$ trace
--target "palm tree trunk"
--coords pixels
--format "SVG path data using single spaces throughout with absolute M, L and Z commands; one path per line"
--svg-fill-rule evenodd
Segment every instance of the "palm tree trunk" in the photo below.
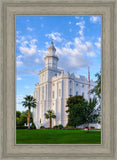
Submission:
M 30 106 L 28 109 L 28 129 L 30 129 Z
M 87 133 L 89 133 L 89 122 L 88 124 L 88 128 Z
M 49 118 L 49 126 L 51 129 L 52 122 L 51 118 Z
M 29 116 L 27 116 L 27 125 L 29 125 Z

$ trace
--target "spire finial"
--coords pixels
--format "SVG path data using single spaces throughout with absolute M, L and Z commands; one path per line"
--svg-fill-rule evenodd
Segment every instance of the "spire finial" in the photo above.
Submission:
M 51 38 L 51 44 L 53 44 L 53 40 L 55 39 Z

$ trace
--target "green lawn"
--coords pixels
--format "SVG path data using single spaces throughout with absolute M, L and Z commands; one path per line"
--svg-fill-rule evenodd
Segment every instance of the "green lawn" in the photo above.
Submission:
M 90 130 L 88 134 L 87 131 L 81 130 L 31 130 L 21 129 L 17 129 L 16 132 L 16 144 L 101 144 L 101 130 Z

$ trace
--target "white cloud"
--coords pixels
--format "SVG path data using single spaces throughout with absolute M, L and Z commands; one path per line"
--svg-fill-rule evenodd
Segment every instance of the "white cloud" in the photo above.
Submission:
M 49 47 L 49 43 L 47 42 L 45 42 L 46 49 L 47 48 Z
M 79 36 L 83 36 L 83 32 L 85 27 L 85 21 L 79 21 L 81 22 L 77 22 L 76 25 L 77 26 L 81 27 L 80 28 L 79 32 L 77 32 L 81 35 Z
M 16 98 L 16 102 L 17 104 L 21 104 L 21 100 L 22 102 L 24 98 L 24 95 L 17 95 Z
M 90 60 L 84 56 L 82 55 L 77 54 L 75 53 L 74 55 L 74 52 L 77 52 L 77 50 L 73 49 L 74 50 L 70 49 L 66 49 L 66 50 L 64 49 L 63 51 L 65 52 L 66 51 L 68 53 L 61 56 L 59 56 L 60 59 L 59 64 L 59 65 L 62 69 L 63 67 L 65 71 L 71 71 L 69 72 L 78 71 L 80 67 L 84 68 L 87 67 L 88 63 L 90 63 Z
M 41 59 L 37 58 L 35 59 L 35 63 L 40 64 L 41 64 Z
M 96 53 L 95 55 L 93 44 L 89 41 L 85 41 L 87 42 L 82 41 L 81 38 L 77 37 L 75 37 L 73 42 L 69 42 L 71 41 L 65 43 L 64 46 L 65 47 L 60 48 L 56 47 L 57 52 L 57 56 L 58 55 L 60 60 L 58 64 L 60 64 L 58 65 L 66 70 L 64 71 L 71 71 L 69 72 L 77 71 L 80 67 L 84 68 L 88 66 L 89 63 L 93 64 L 92 59 L 92 58 L 96 56 Z
M 15 58 L 19 61 L 21 60 L 23 56 L 21 55 L 20 55 Z
M 16 110 L 18 110 L 23 111 L 24 109 L 24 107 L 22 105 L 22 101 L 24 101 L 24 97 L 26 96 L 23 95 L 17 95 L 16 98 Z
M 93 46 L 91 42 L 87 42 L 87 40 L 85 43 L 87 47 L 87 51 L 89 51 L 93 49 Z
M 98 38 L 98 41 L 94 43 L 97 47 L 98 48 L 102 47 L 101 46 L 101 38 Z
M 75 37 L 74 40 L 74 42 L 72 42 L 70 41 L 65 43 L 64 45 L 65 46 L 61 48 L 61 49 L 57 47 L 56 46 L 57 52 L 57 54 L 64 55 L 70 55 L 68 54 L 75 55 L 83 55 L 81 56 L 88 55 L 86 56 L 94 55 L 90 52 L 93 52 L 93 44 L 91 42 L 85 41 L 87 42 L 82 41 L 79 37 Z
M 91 57 L 95 57 L 96 56 L 94 52 L 93 51 L 91 52 L 87 52 L 87 56 Z
M 81 30 L 80 29 L 79 33 L 82 37 L 83 35 L 83 31 Z
M 17 75 L 18 77 L 31 74 L 38 74 L 39 70 L 39 69 L 37 71 L 37 67 L 38 65 L 38 69 L 41 65 L 41 67 L 44 66 L 44 55 L 48 52 L 46 52 L 43 50 L 39 50 L 38 47 L 38 43 L 37 39 L 33 38 L 30 36 L 21 36 L 21 35 L 16 39 L 19 40 L 19 44 L 18 42 L 17 47 L 18 53 L 16 53 L 20 56 L 17 56 L 16 60 L 17 66 Z
M 95 42 L 95 44 L 99 49 L 101 46 L 102 45 L 98 42 Z
M 27 89 L 31 88 L 29 86 L 25 86 L 26 90 Z
M 22 80 L 22 78 L 21 77 L 17 77 L 17 80 Z
M 92 43 L 87 41 L 87 42 L 82 41 L 81 37 L 75 37 L 73 41 L 73 42 L 65 40 L 63 43 L 61 48 L 59 48 L 56 46 L 55 45 L 57 52 L 56 50 L 56 54 L 59 56 L 60 62 L 59 60 L 59 65 L 61 68 L 65 68 L 66 72 L 67 70 L 72 71 L 76 70 L 77 71 L 79 67 L 87 67 L 87 64 L 91 62 L 90 57 L 94 57 L 95 55 L 93 51 L 93 47 Z M 27 67 L 22 70 L 18 70 L 17 74 L 18 74 L 19 77 L 23 75 L 27 75 L 29 74 L 33 75 L 34 74 L 38 75 L 39 69 L 38 69 L 34 67 L 38 65 L 41 66 L 43 68 L 45 65 L 44 57 L 47 53 L 47 50 L 41 50 L 35 49 L 37 50 L 37 54 L 33 54 L 30 56 L 26 56 L 26 54 L 23 54 L 24 61 L 23 61 L 25 66 Z M 37 41 L 33 39 L 32 41 L 31 39 L 31 44 L 34 45 Z M 26 43 L 21 44 L 23 47 L 27 46 L 27 44 L 29 48 L 29 45 L 25 42 Z M 45 42 L 46 46 L 50 45 L 47 41 L 46 44 Z M 21 60 L 22 57 L 18 58 Z M 27 41 L 26 39 L 23 41 Z M 60 37 L 60 34 L 56 34 L 59 35 Z M 24 44 L 24 46 L 23 45 Z
M 66 43 L 65 46 L 67 48 L 69 48 L 73 43 L 70 41 Z
M 62 41 L 61 34 L 57 32 L 53 32 L 49 34 L 44 35 L 47 37 L 54 40 L 54 41 L 61 42 Z
M 28 56 L 32 55 L 37 53 L 37 45 L 36 44 L 37 40 L 35 39 L 33 39 L 29 41 L 23 41 L 21 42 L 21 46 L 19 48 L 20 52 L 25 55 Z
M 27 53 L 27 55 L 31 55 L 36 53 L 36 46 L 31 46 L 30 48 L 26 47 L 22 47 L 22 45 L 19 49 L 21 53 L 22 53 L 26 55 Z
M 28 32 L 29 31 L 33 31 L 34 30 L 30 27 L 27 27 Z
M 69 24 L 71 24 L 71 21 L 69 21 Z
M 91 16 L 90 18 L 90 22 L 93 23 L 95 23 L 100 22 L 101 18 L 100 20 L 100 16 Z
M 77 22 L 76 25 L 78 26 L 83 30 L 85 27 L 85 21 L 80 21 L 82 22 Z
M 101 38 L 99 36 L 98 41 L 101 42 Z
M 17 75 L 20 76 L 33 75 L 38 75 L 39 73 L 39 69 L 34 69 L 36 68 L 32 69 L 30 66 L 22 70 L 17 70 Z
M 23 65 L 23 62 L 21 61 L 16 61 L 17 68 L 18 67 L 19 67 Z
M 19 41 L 17 38 L 16 43 L 20 43 L 20 39 Z
M 25 37 L 20 35 L 22 33 L 18 32 L 16 36 L 16 43 L 20 44 L 21 42 L 25 40 Z
M 79 19 L 80 17 L 79 16 L 75 16 L 75 19 Z
M 69 41 L 62 38 L 61 34 L 57 32 L 53 32 L 49 34 L 44 35 L 47 37 L 52 38 L 58 42 L 59 42 L 63 41 L 61 47 L 62 48 L 55 46 L 57 51 L 56 52 L 60 60 L 59 61 L 58 66 L 62 67 L 60 68 L 65 68 L 66 72 L 67 70 L 72 71 L 77 71 L 79 67 L 85 68 L 90 63 L 92 63 L 91 59 L 96 56 L 93 48 L 93 44 L 89 41 L 84 41 L 84 40 L 83 36 L 79 37 L 75 37 L 73 41 Z M 23 69 L 19 67 L 19 68 L 17 71 L 18 78 L 19 77 L 23 75 L 38 75 L 40 68 L 44 68 L 45 66 L 45 62 L 44 57 L 47 53 L 47 49 L 45 50 L 39 49 L 38 46 L 38 40 L 31 37 L 26 37 L 22 36 L 19 43 L 18 44 L 19 51 L 23 54 L 17 57 L 17 64 L 18 62 L 20 66 L 22 62 Z M 83 33 L 83 29 L 85 28 L 85 22 L 83 21 L 77 23 L 77 26 L 79 26 Z M 45 43 L 46 49 L 51 44 L 47 42 L 46 42 Z

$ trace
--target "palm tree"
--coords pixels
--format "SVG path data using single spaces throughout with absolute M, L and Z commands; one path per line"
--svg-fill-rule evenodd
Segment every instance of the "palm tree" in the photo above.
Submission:
M 100 73 L 96 73 L 95 76 L 97 77 L 96 84 L 97 84 L 91 91 L 91 93 L 95 93 L 98 97 L 100 100 L 101 98 L 101 70 Z
M 36 99 L 33 98 L 33 96 L 29 95 L 25 97 L 24 96 L 25 101 L 22 101 L 23 105 L 23 106 L 28 107 L 28 116 L 27 117 L 28 129 L 30 129 L 30 113 L 31 107 L 34 108 L 36 107 Z
M 96 106 L 97 104 L 97 99 L 95 98 L 91 99 L 90 97 L 88 104 L 85 108 L 85 113 L 84 111 L 85 115 L 85 119 L 84 120 L 85 124 L 87 124 L 88 130 L 89 133 L 89 124 L 92 123 L 99 123 L 100 122 L 99 118 L 100 114 L 100 108 L 101 110 L 100 106 Z
M 52 123 L 52 118 L 55 119 L 56 117 L 56 116 L 53 111 L 54 110 L 48 110 L 46 114 L 45 112 L 45 118 L 48 119 L 49 119 L 49 126 L 51 129 Z

